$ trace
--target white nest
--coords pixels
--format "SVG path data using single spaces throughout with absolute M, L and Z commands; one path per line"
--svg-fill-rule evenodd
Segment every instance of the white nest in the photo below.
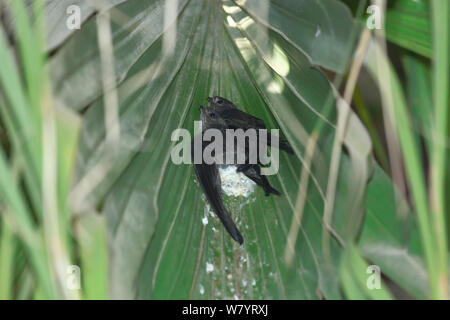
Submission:
M 221 179 L 221 183 L 223 191 L 226 195 L 233 197 L 247 197 L 253 193 L 256 184 L 242 173 L 236 171 L 236 166 L 231 166 L 231 165 L 223 168 L 219 168 L 219 172 Z

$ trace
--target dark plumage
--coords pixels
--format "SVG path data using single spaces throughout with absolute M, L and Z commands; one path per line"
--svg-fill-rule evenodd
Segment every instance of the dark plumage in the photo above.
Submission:
M 265 123 L 260 119 L 240 110 L 230 101 L 224 98 L 216 96 L 214 98 L 208 97 L 208 102 L 211 104 L 202 113 L 202 120 L 204 127 L 222 129 L 243 129 L 244 131 L 250 129 L 267 129 Z M 279 148 L 291 154 L 295 153 L 288 143 L 286 139 L 282 138 L 279 138 Z M 271 137 L 268 131 L 268 145 L 271 145 Z M 202 110 L 206 107 L 201 107 Z
M 224 139 L 226 129 L 241 129 L 245 131 L 249 129 L 266 129 L 264 122 L 260 119 L 244 112 L 240 110 L 230 101 L 218 96 L 212 97 L 208 97 L 209 107 L 200 106 L 202 126 L 203 131 L 213 128 L 222 131 Z M 240 244 L 243 244 L 243 238 L 233 221 L 230 214 L 224 206 L 220 177 L 217 164 L 207 164 L 203 162 L 199 164 L 194 164 L 196 175 L 203 190 L 212 208 L 219 218 L 232 238 Z M 272 193 L 279 196 L 281 193 L 270 185 L 266 176 L 262 175 L 259 160 L 257 164 L 248 162 L 249 156 L 249 150 L 246 143 L 245 155 L 246 163 L 238 165 L 237 171 L 243 173 L 250 179 L 263 188 L 266 196 Z M 279 148 L 291 154 L 294 153 L 286 139 L 279 138 Z M 272 137 L 268 131 L 267 140 L 267 144 L 271 145 Z M 210 142 L 201 141 L 202 151 Z M 192 159 L 194 150 L 194 142 L 192 145 Z M 234 152 L 234 156 L 237 156 L 237 148 Z M 200 135 L 193 140 L 202 138 Z M 256 139 L 260 140 L 259 133 Z
M 220 176 L 218 170 L 217 164 L 207 164 L 203 162 L 200 164 L 194 164 L 195 172 L 198 180 L 213 210 L 219 218 L 228 232 L 234 240 L 241 244 L 243 243 L 243 238 L 233 221 L 230 214 L 224 205 Z M 194 141 L 201 138 L 200 136 L 196 136 L 191 146 L 191 152 L 192 160 L 194 157 Z M 208 142 L 202 142 L 202 150 L 207 146 Z

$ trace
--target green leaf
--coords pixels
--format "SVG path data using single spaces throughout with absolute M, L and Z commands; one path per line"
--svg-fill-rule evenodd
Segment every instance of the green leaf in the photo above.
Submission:
M 408 105 L 410 106 L 413 123 L 418 135 L 422 135 L 428 143 L 431 138 L 431 134 L 432 114 L 433 110 L 431 88 L 431 82 L 429 69 L 430 67 L 425 60 L 413 55 L 405 55 L 402 60 L 407 76 L 407 87 L 406 89 Z
M 44 27 L 42 23 L 43 2 L 38 0 L 32 10 L 38 18 L 31 24 L 23 2 L 15 2 L 10 5 L 15 18 L 15 40 L 18 46 L 17 60 L 13 54 L 15 49 L 6 41 L 2 26 L 0 26 L 0 85 L 1 89 L 0 106 L 2 118 L 8 131 L 12 146 L 7 154 L 0 147 L 0 198 L 5 209 L 2 213 L 2 224 L 6 224 L 16 233 L 20 250 L 25 249 L 27 265 L 23 270 L 32 274 L 36 289 L 32 295 L 41 298 L 76 297 L 68 292 L 64 277 L 65 267 L 71 264 L 66 254 L 66 240 L 69 240 L 69 220 L 67 208 L 67 188 L 70 171 L 70 150 L 73 154 L 77 132 L 77 122 L 73 114 L 69 124 L 63 113 L 58 111 L 55 117 L 45 71 L 42 47 L 42 38 Z M 17 292 L 17 297 L 25 297 L 30 295 L 30 280 L 25 280 Z M 56 125 L 64 126 L 58 138 L 56 136 Z M 58 140 L 65 145 L 59 151 L 56 145 Z M 57 178 L 65 185 L 57 189 Z M 57 160 L 64 160 L 64 165 L 58 164 Z M 19 264 L 17 273 L 22 269 Z M 66 223 L 61 227 L 62 220 Z M 23 172 L 25 180 L 21 177 Z
M 419 147 L 415 138 L 411 125 L 405 97 L 397 75 L 386 55 L 387 54 L 380 43 L 373 41 L 366 57 L 366 66 L 378 84 L 380 92 L 383 97 L 384 109 L 388 111 L 396 129 L 405 165 L 405 169 L 411 190 L 412 198 L 417 216 L 422 243 L 427 264 L 428 275 L 430 279 L 430 287 L 431 297 L 435 298 L 439 296 L 438 287 L 439 281 L 436 270 L 437 257 L 435 249 L 436 241 L 435 234 L 431 227 L 430 214 L 430 210 L 428 206 L 426 187 L 422 170 L 422 160 L 419 155 Z
M 337 1 L 291 1 L 287 3 L 279 1 L 264 1 L 271 15 L 267 17 L 270 21 L 261 21 L 262 24 L 277 32 L 299 49 L 307 54 L 314 63 L 336 71 L 343 72 L 349 60 L 358 31 L 347 8 Z M 51 72 L 57 98 L 63 103 L 72 108 L 80 110 L 93 101 L 100 95 L 102 89 L 100 75 L 99 54 L 95 19 L 90 19 L 83 27 L 82 32 L 76 32 L 73 36 L 56 54 L 51 63 Z M 174 20 L 164 21 L 164 0 L 154 0 L 143 2 L 132 0 L 117 6 L 113 12 L 122 19 L 113 19 L 112 34 L 114 45 L 114 55 L 118 62 L 115 66 L 116 82 L 123 81 L 133 67 L 146 51 L 151 50 L 155 43 L 169 26 L 173 25 Z M 242 8 L 231 2 L 224 4 L 223 10 L 246 10 L 253 13 L 248 17 L 259 21 L 264 17 L 256 7 L 264 7 L 253 1 L 247 1 Z M 182 13 L 188 1 L 179 0 L 175 17 Z M 58 20 L 59 29 L 67 29 L 58 18 L 60 14 L 58 9 L 56 17 L 48 20 Z M 201 12 L 189 10 L 183 16 L 191 14 L 199 16 Z M 303 32 L 297 32 L 295 28 L 300 28 Z M 293 9 L 286 10 L 286 6 Z M 73 90 L 74 86 L 80 90 Z M 308 21 L 312 18 L 313 22 Z
M 15 241 L 14 236 L 12 231 L 9 226 L 5 222 L 0 224 L 1 229 L 0 236 L 0 299 L 7 300 L 11 298 L 11 294 L 12 280 L 14 276 L 14 266 L 13 259 L 14 261 Z
M 91 19 L 83 27 L 82 32 L 76 32 L 70 40 L 56 54 L 50 63 L 50 71 L 56 97 L 60 102 L 73 109 L 79 110 L 85 107 L 101 95 L 102 87 L 99 46 L 97 36 L 96 19 Z M 170 24 L 164 21 L 164 0 L 152 0 L 148 1 L 128 1 L 116 7 L 122 18 L 119 23 L 112 23 L 112 35 L 114 46 L 114 56 L 117 62 L 115 66 L 116 81 L 122 81 L 137 62 L 143 56 L 162 35 L 166 27 L 175 24 L 173 19 Z M 178 14 L 186 6 L 187 0 L 181 0 L 178 4 Z M 191 12 L 192 15 L 199 12 Z
M 99 208 L 106 217 L 108 228 L 110 296 L 114 298 L 193 298 L 197 299 L 234 298 L 341 298 L 338 280 L 338 269 L 341 247 L 332 236 L 328 254 L 324 248 L 322 234 L 328 232 L 322 221 L 323 208 L 331 146 L 335 131 L 336 116 L 345 107 L 343 103 L 336 104 L 336 93 L 323 73 L 310 63 L 322 59 L 311 48 L 327 48 L 327 54 L 345 55 L 342 29 L 350 30 L 353 23 L 345 9 L 335 1 L 304 1 L 291 5 L 296 12 L 304 5 L 315 9 L 301 19 L 292 19 L 277 0 L 270 3 L 279 17 L 264 18 L 251 1 L 179 1 L 175 11 L 176 21 L 163 25 L 164 1 L 128 1 L 114 8 L 128 17 L 124 25 L 111 24 L 116 84 L 108 94 L 117 94 L 119 104 L 118 123 L 111 127 L 105 127 L 105 116 L 114 111 L 104 106 L 101 56 L 98 49 L 96 20 L 92 19 L 57 52 L 51 62 L 55 95 L 69 107 L 85 111 L 71 199 L 75 211 L 84 212 Z M 280 153 L 280 172 L 268 179 L 284 196 L 266 198 L 259 189 L 248 198 L 226 198 L 227 205 L 245 238 L 244 246 L 239 246 L 231 240 L 216 217 L 209 212 L 191 165 L 175 165 L 170 158 L 171 149 L 175 144 L 170 138 L 173 131 L 181 127 L 193 131 L 193 121 L 199 118 L 198 106 L 206 103 L 206 97 L 217 94 L 229 98 L 243 110 L 263 119 L 269 128 L 280 128 L 295 150 L 296 157 Z M 344 241 L 350 241 L 356 236 L 364 211 L 362 207 L 367 181 L 371 171 L 371 144 L 366 131 L 352 112 L 344 143 L 349 154 L 342 157 L 337 183 L 336 206 L 331 225 Z M 284 253 L 296 206 L 301 172 L 307 172 L 306 200 L 295 244 L 294 258 L 291 264 L 285 262 Z M 298 39 L 291 29 L 305 27 L 305 19 L 314 31 L 321 30 L 320 35 Z M 318 140 L 310 166 L 304 166 L 308 141 L 317 134 Z M 120 130 L 119 139 L 111 143 L 108 136 L 112 127 Z M 170 44 L 170 34 L 176 34 L 176 41 Z
M 127 0 L 105 0 L 101 2 L 93 2 L 89 0 L 73 0 L 69 1 L 53 0 L 43 0 L 45 3 L 45 37 L 46 41 L 44 51 L 51 51 L 56 49 L 68 39 L 77 29 L 68 27 L 68 22 L 73 23 L 76 13 L 72 10 L 72 6 L 78 7 L 80 15 L 80 25 L 85 22 L 97 11 L 101 9 L 104 10 L 126 1 Z M 17 16 L 10 12 L 11 5 L 19 1 L 9 0 L 5 0 L 5 23 L 11 30 L 15 30 Z M 35 21 L 36 17 L 34 13 L 33 5 L 41 0 L 24 0 L 27 11 L 31 22 Z
M 431 35 L 430 12 L 429 1 L 419 0 L 421 1 L 411 0 L 398 0 L 394 1 L 389 1 L 386 16 L 386 38 L 390 41 L 400 46 L 419 54 L 430 58 L 432 53 L 431 40 Z
M 93 299 L 97 300 L 108 299 L 108 269 L 107 265 L 108 259 L 107 254 L 106 225 L 103 217 L 97 215 L 92 214 L 81 217 L 77 226 L 79 239 L 82 277 L 83 298 L 91 300 Z
M 110 8 L 127 0 L 107 0 L 100 2 L 95 2 L 88 0 L 73 0 L 69 1 L 53 0 L 46 0 L 45 10 L 46 22 L 46 37 L 47 41 L 46 46 L 46 50 L 50 51 L 55 49 L 59 46 L 78 29 L 72 29 L 67 27 L 67 21 L 73 16 L 74 12 L 67 9 L 71 6 L 78 6 L 80 10 L 80 23 L 82 23 L 89 19 L 94 13 L 95 11 Z
M 271 29 L 279 33 L 310 58 L 312 63 L 340 73 L 344 72 L 351 57 L 358 31 L 356 25 L 352 20 L 351 13 L 347 7 L 338 1 L 327 1 L 263 0 L 236 0 L 236 4 L 241 5 L 241 8 L 255 20 L 267 26 Z M 224 10 L 231 13 L 235 7 L 230 5 Z M 328 49 L 334 47 L 333 52 Z
M 450 26 L 449 22 L 450 14 L 450 4 L 446 1 L 433 1 L 432 6 L 433 28 L 433 91 L 434 113 L 433 140 L 432 150 L 430 158 L 431 166 L 431 188 L 432 192 L 431 199 L 432 224 L 436 239 L 437 249 L 439 288 L 439 297 L 444 299 L 448 298 L 448 231 L 446 227 L 446 221 L 448 218 L 448 212 L 445 205 L 446 199 L 446 173 L 448 130 L 450 127 L 448 124 L 449 116 L 448 108 L 450 99 L 449 96 L 449 73 L 450 65 L 449 61 L 450 43 Z
M 342 280 L 342 284 L 345 294 L 348 299 L 360 300 L 364 299 L 385 300 L 390 300 L 392 297 L 384 282 L 382 281 L 380 273 L 377 273 L 380 269 L 373 265 L 369 266 L 365 260 L 363 259 L 355 246 L 352 245 L 347 247 L 342 259 L 340 271 Z
M 381 273 L 391 279 L 410 294 L 418 299 L 425 299 L 428 295 L 428 278 L 416 222 L 412 212 L 408 210 L 408 205 L 395 193 L 397 192 L 390 179 L 380 168 L 376 167 L 371 181 L 368 186 L 366 204 L 366 216 L 359 243 L 362 255 L 374 264 L 380 267 Z
M 32 117 L 29 117 L 29 105 L 26 94 L 20 79 L 18 69 L 12 56 L 11 50 L 5 40 L 5 36 L 2 28 L 0 28 L 0 71 L 0 88 L 2 89 L 0 99 L 0 110 L 2 118 L 15 146 L 19 161 L 27 164 L 24 167 L 26 181 L 30 191 L 31 198 L 36 206 L 39 213 L 42 205 L 41 198 L 39 180 L 41 176 L 41 165 L 39 145 L 40 145 L 38 129 Z

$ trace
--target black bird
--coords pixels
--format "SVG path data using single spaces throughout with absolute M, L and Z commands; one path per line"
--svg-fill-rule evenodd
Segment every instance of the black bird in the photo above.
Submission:
M 255 117 L 240 110 L 230 101 L 224 98 L 216 96 L 212 98 L 208 97 L 209 107 L 200 106 L 201 114 L 202 128 L 203 132 L 208 129 L 213 128 L 221 130 L 225 138 L 225 129 L 243 129 L 244 131 L 250 129 L 266 129 L 264 122 L 260 119 Z M 207 164 L 203 160 L 201 164 L 193 164 L 197 178 L 212 208 L 219 218 L 232 238 L 240 244 L 243 244 L 243 238 L 233 221 L 230 214 L 225 207 L 223 201 L 223 195 L 220 177 L 217 164 Z M 237 171 L 243 173 L 257 184 L 263 188 L 266 196 L 272 194 L 281 195 L 281 193 L 270 185 L 265 175 L 261 175 L 261 169 L 258 163 L 247 163 L 238 165 Z M 294 152 L 285 139 L 279 139 L 279 148 L 293 154 Z M 194 139 L 191 145 L 191 151 L 192 159 L 194 159 L 194 144 L 195 139 L 201 139 L 201 135 L 197 135 Z M 204 148 L 211 142 L 205 141 L 199 141 L 202 147 L 202 155 Z M 268 139 L 267 144 L 271 144 L 271 137 L 268 132 Z M 248 149 L 245 149 L 247 159 Z
M 260 119 L 240 110 L 230 101 L 224 98 L 218 96 L 207 98 L 209 105 L 208 110 L 203 114 L 205 115 L 202 119 L 202 123 L 210 128 L 224 129 L 222 128 L 231 129 L 243 129 L 244 131 L 248 129 L 267 129 L 265 123 Z M 279 138 L 279 148 L 291 154 L 295 153 L 288 143 L 286 139 L 282 138 Z M 268 131 L 268 144 L 271 145 L 271 136 Z
M 240 110 L 230 101 L 221 97 L 217 96 L 212 98 L 208 96 L 209 107 L 200 106 L 203 130 L 214 128 L 222 131 L 225 138 L 225 129 L 243 129 L 244 131 L 250 129 L 266 129 L 264 122 L 260 119 L 255 117 Z M 243 173 L 249 178 L 264 189 L 266 197 L 271 193 L 281 196 L 281 193 L 270 185 L 265 175 L 261 175 L 261 170 L 259 165 L 246 162 L 248 163 L 237 165 L 237 171 Z M 280 148 L 293 154 L 293 151 L 285 139 L 278 144 Z M 271 145 L 271 137 L 269 132 L 267 144 Z M 248 152 L 249 142 L 246 145 L 246 155 Z M 246 160 L 248 161 L 248 156 Z

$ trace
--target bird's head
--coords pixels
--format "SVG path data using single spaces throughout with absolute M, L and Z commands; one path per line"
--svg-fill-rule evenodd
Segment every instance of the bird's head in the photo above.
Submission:
M 222 97 L 218 96 L 213 96 L 215 97 L 208 97 L 207 99 L 209 103 L 209 106 L 214 106 L 231 107 L 236 108 L 236 106 L 230 101 Z
M 204 127 L 204 129 L 211 128 L 220 128 L 225 125 L 217 106 L 209 106 L 211 107 L 200 106 L 201 116 L 201 120 Z

